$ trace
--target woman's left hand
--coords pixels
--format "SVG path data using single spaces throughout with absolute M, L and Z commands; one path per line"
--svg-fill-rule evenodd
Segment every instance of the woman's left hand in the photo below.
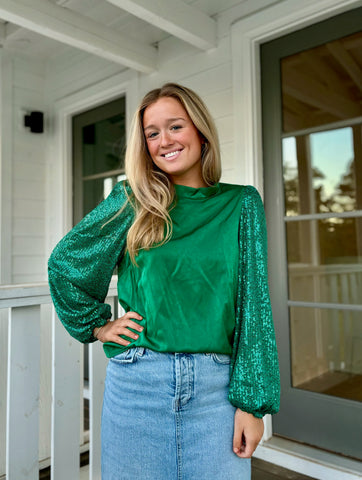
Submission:
M 258 445 L 264 433 L 264 424 L 262 418 L 257 418 L 252 415 L 237 408 L 234 417 L 234 427 L 233 450 L 236 455 L 241 458 L 250 458 Z

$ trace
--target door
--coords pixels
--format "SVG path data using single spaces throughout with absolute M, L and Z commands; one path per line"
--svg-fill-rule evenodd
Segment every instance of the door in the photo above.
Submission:
M 108 196 L 116 182 L 125 178 L 124 159 L 126 144 L 126 135 L 125 98 L 121 97 L 108 103 L 79 114 L 72 118 L 73 138 L 73 224 L 77 223 L 103 200 Z M 88 345 L 84 345 L 84 379 L 86 384 L 89 376 Z M 85 429 L 88 430 L 88 400 L 85 400 L 84 421 Z
M 273 418 L 273 433 L 362 460 L 362 151 L 361 142 L 362 122 L 362 12 L 360 8 L 262 45 L 261 52 L 265 203 L 269 232 L 271 294 L 280 357 L 282 392 L 280 413 Z
M 125 119 L 125 97 L 121 98 L 74 116 L 72 120 L 73 128 L 73 224 L 77 223 L 109 194 L 116 182 L 124 178 L 124 162 L 126 130 Z

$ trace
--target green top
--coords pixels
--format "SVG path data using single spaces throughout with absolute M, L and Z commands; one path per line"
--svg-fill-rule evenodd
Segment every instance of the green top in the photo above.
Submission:
M 118 183 L 109 197 L 90 213 L 59 242 L 49 260 L 49 283 L 54 304 L 59 317 L 71 335 L 83 342 L 95 341 L 92 333 L 95 327 L 103 325 L 111 315 L 110 306 L 104 303 L 114 268 L 119 264 L 119 300 L 127 310 L 135 310 L 145 318 L 141 322 L 145 327 L 138 340 L 131 343 L 161 351 L 208 352 L 232 353 L 230 376 L 229 400 L 232 404 L 258 417 L 279 411 L 279 371 L 268 289 L 266 255 L 266 233 L 263 206 L 259 195 L 253 187 L 244 187 L 219 183 L 211 187 L 196 189 L 184 186 L 176 186 L 176 206 L 170 212 L 173 223 L 172 239 L 163 246 L 141 251 L 137 257 L 138 267 L 132 265 L 125 250 L 126 236 L 133 219 L 133 208 L 127 203 L 123 183 Z M 114 356 L 125 348 L 107 342 L 104 346 L 107 356 Z M 121 213 L 107 223 L 121 209 Z
M 145 327 L 136 341 L 129 338 L 132 346 L 141 346 L 162 352 L 210 352 L 231 354 L 233 333 L 235 326 L 235 311 L 237 288 L 238 254 L 238 228 L 240 216 L 240 196 L 242 187 L 234 185 L 219 184 L 206 188 L 197 188 L 175 185 L 176 193 L 175 207 L 170 210 L 173 229 L 171 240 L 159 247 L 140 251 L 137 257 L 137 267 L 132 263 L 127 252 L 121 262 L 118 272 L 118 293 L 119 301 L 126 311 L 136 311 L 144 318 L 139 323 Z M 113 343 L 105 343 L 104 350 L 109 358 L 129 348 Z

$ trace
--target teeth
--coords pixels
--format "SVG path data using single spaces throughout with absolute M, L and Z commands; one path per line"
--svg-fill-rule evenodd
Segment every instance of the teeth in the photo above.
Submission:
M 178 151 L 173 151 L 175 152 L 171 152 L 169 153 L 164 155 L 166 159 L 167 158 L 174 156 L 180 152 Z

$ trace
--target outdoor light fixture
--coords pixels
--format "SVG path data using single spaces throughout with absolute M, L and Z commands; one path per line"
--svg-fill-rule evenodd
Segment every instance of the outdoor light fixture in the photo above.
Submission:
M 43 133 L 44 129 L 43 127 L 44 123 L 44 116 L 43 112 L 37 111 L 33 111 L 24 116 L 24 125 L 25 127 L 29 127 L 31 132 L 34 133 Z

